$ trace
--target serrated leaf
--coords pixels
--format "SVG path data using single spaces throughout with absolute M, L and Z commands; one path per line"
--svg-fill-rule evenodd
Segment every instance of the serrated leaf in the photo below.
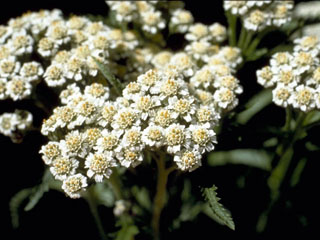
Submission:
M 211 188 L 202 188 L 202 192 L 204 197 L 207 201 L 212 211 L 214 219 L 221 224 L 228 226 L 230 229 L 235 230 L 235 225 L 233 221 L 232 217 L 228 210 L 224 208 L 224 206 L 220 203 L 219 202 L 220 198 L 218 197 L 216 192 L 217 188 L 214 184 Z
M 228 164 L 243 164 L 249 166 L 256 167 L 265 170 L 270 170 L 271 168 L 271 158 L 266 152 L 262 150 L 248 149 L 234 149 L 236 150 L 226 151 L 215 151 L 211 152 L 208 156 L 208 164 L 211 166 L 220 166 Z
M 29 211 L 32 210 L 42 197 L 44 193 L 48 191 L 49 189 L 49 182 L 52 180 L 52 176 L 48 169 L 44 174 L 41 184 L 37 186 L 32 189 L 32 194 L 30 195 L 28 204 L 26 205 L 24 209 L 25 211 Z
M 103 75 L 114 88 L 114 89 L 119 96 L 121 95 L 123 87 L 122 86 L 121 82 L 113 75 L 108 67 L 102 63 L 97 59 L 93 57 L 93 58 L 97 65 L 99 69 Z
M 9 203 L 9 207 L 10 211 L 12 224 L 13 228 L 18 228 L 19 226 L 19 208 L 23 201 L 27 199 L 30 195 L 32 192 L 32 188 L 26 188 L 28 189 L 24 189 L 15 194 L 11 199 Z

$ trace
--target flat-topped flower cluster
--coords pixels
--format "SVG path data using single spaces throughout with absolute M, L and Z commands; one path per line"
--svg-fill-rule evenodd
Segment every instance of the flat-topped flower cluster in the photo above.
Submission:
M 207 96 L 206 92 L 185 81 L 184 70 L 170 64 L 163 69 L 152 69 L 139 76 L 136 81 L 130 82 L 123 91 L 121 96 L 112 101 L 109 97 L 109 90 L 101 84 L 96 83 L 86 86 L 83 93 L 75 84 L 70 86 L 60 94 L 62 106 L 56 108 L 50 118 L 44 121 L 41 132 L 51 140 L 41 150 L 44 162 L 49 165 L 51 171 L 57 180 L 63 180 L 63 188 L 70 197 L 80 197 L 79 192 L 85 188 L 89 182 L 100 182 L 111 175 L 113 167 L 120 166 L 127 168 L 137 166 L 142 163 L 144 152 L 151 151 L 155 152 L 160 151 L 173 155 L 173 159 L 179 169 L 183 171 L 192 171 L 201 165 L 201 156 L 206 152 L 212 151 L 216 142 L 216 135 L 213 129 L 219 122 L 222 113 L 234 107 L 237 92 L 241 89 L 236 79 L 231 75 L 223 76 L 217 79 L 211 87 L 216 89 L 213 95 Z M 207 66 L 206 72 L 202 73 L 206 77 L 213 77 L 212 70 Z
M 314 36 L 306 36 L 294 40 L 294 44 L 293 52 L 280 52 L 273 55 L 270 61 L 270 66 L 267 66 L 257 71 L 258 83 L 267 88 L 273 88 L 273 102 L 278 105 L 286 108 L 290 106 L 305 112 L 315 109 L 320 109 L 320 65 L 319 61 L 320 43 L 319 39 Z
M 271 26 L 278 27 L 282 26 L 286 23 L 290 22 L 292 14 L 292 10 L 294 6 L 294 1 L 287 0 L 281 1 L 262 0 L 256 1 L 242 1 L 224 0 L 224 9 L 234 15 L 240 16 L 243 22 L 243 26 L 248 30 L 255 31 L 261 31 L 266 28 Z

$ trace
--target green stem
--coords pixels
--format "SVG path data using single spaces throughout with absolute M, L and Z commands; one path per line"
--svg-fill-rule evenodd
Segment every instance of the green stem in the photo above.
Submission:
M 285 124 L 283 128 L 284 131 L 289 132 L 291 127 L 292 114 L 292 110 L 288 107 L 286 109 L 286 120 Z
M 235 46 L 236 44 L 236 29 L 237 17 L 230 12 L 226 12 L 226 15 L 228 23 L 228 29 L 229 45 L 231 46 Z
M 251 42 L 253 36 L 253 32 L 252 31 L 248 31 L 246 35 L 246 37 L 244 41 L 243 45 L 241 49 L 242 49 L 242 53 L 247 56 L 248 54 L 246 52 L 248 47 Z
M 154 232 L 154 238 L 155 240 L 159 240 L 160 238 L 160 219 L 161 213 L 165 205 L 166 201 L 166 187 L 169 174 L 176 168 L 172 167 L 167 169 L 165 167 L 165 155 L 161 153 L 161 158 L 159 159 L 155 158 L 155 160 L 157 164 L 158 170 L 158 174 L 157 185 L 156 194 L 154 199 L 153 212 L 152 220 L 151 224 Z
M 242 48 L 244 41 L 245 40 L 247 31 L 246 30 L 243 25 L 241 28 L 241 30 L 240 35 L 237 46 L 240 48 Z
M 259 33 L 257 36 L 250 44 L 247 48 L 246 55 L 249 56 L 254 53 L 254 52 L 263 38 L 270 32 L 274 29 L 272 28 L 266 28 L 266 29 Z
M 268 180 L 268 184 L 271 190 L 271 195 L 273 199 L 277 199 L 279 195 L 279 189 L 286 174 L 293 156 L 293 146 L 295 142 L 299 139 L 303 125 L 305 119 L 307 115 L 305 113 L 301 112 L 300 112 L 297 120 L 296 123 L 295 129 L 290 142 L 288 143 L 286 147 L 283 146 L 284 151 L 277 165 L 272 172 Z M 287 129 L 291 123 L 287 123 L 290 121 L 291 116 L 290 111 L 287 111 L 287 120 L 285 126 Z
M 107 237 L 104 231 L 103 227 L 98 211 L 95 195 L 93 186 L 92 188 L 89 188 L 86 195 L 86 199 L 88 203 L 91 213 L 94 218 L 95 222 L 99 232 L 100 236 L 102 240 L 107 240 Z
M 291 136 L 290 142 L 285 141 L 279 146 L 281 150 L 282 154 L 280 159 L 277 165 L 273 170 L 268 180 L 268 184 L 271 192 L 271 200 L 268 207 L 260 216 L 257 222 L 256 228 L 258 232 L 263 232 L 267 224 L 269 214 L 275 204 L 279 198 L 280 194 L 279 190 L 289 167 L 294 153 L 293 148 L 294 143 L 299 139 L 303 126 L 305 120 L 307 116 L 307 114 L 300 112 L 297 120 L 295 126 L 293 134 Z M 289 130 L 292 116 L 292 111 L 286 111 L 287 115 L 286 118 L 286 122 L 284 128 Z M 284 151 L 282 152 L 282 148 Z

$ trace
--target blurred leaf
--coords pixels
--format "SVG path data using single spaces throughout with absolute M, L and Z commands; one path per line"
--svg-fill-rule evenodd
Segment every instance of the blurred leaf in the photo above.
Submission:
M 320 111 L 313 111 L 309 113 L 308 112 L 307 118 L 305 122 L 307 123 L 304 127 L 307 129 L 309 129 L 315 126 L 316 126 L 320 125 Z
M 235 149 L 237 150 L 225 151 L 215 151 L 211 152 L 208 156 L 208 164 L 211 166 L 220 166 L 228 164 L 242 164 L 267 170 L 271 170 L 271 158 L 266 152 L 262 150 L 248 149 Z
M 52 176 L 49 170 L 47 169 L 44 174 L 41 184 L 33 188 L 32 193 L 30 196 L 28 204 L 25 206 L 24 210 L 27 211 L 28 211 L 32 210 L 42 197 L 44 193 L 48 191 L 49 189 L 49 183 L 52 179 L 53 180 Z
M 116 236 L 115 240 L 134 240 L 134 236 L 138 234 L 139 232 L 139 230 L 137 226 L 133 225 L 132 219 L 125 216 L 121 216 L 123 217 L 117 222 L 116 226 L 117 226 L 121 225 L 121 229 L 116 233 L 117 237 Z
M 242 124 L 246 124 L 252 117 L 272 102 L 272 91 L 269 89 L 265 89 L 263 90 L 251 98 L 246 105 L 246 110 L 238 114 L 237 119 L 238 122 Z
M 302 158 L 298 163 L 296 167 L 293 172 L 290 183 L 292 187 L 296 186 L 299 183 L 301 175 L 304 169 L 307 162 L 307 159 L 306 158 Z
M 138 186 L 133 186 L 132 189 L 132 193 L 133 195 L 136 199 L 139 204 L 144 208 L 151 211 L 152 205 L 149 194 L 148 190 L 144 187 L 139 188 Z
M 24 189 L 15 194 L 11 199 L 9 203 L 9 207 L 10 211 L 12 224 L 13 228 L 18 228 L 19 226 L 19 208 L 23 201 L 27 199 L 32 193 L 32 188 L 26 188 L 28 189 Z
M 121 82 L 115 77 L 107 66 L 102 63 L 97 59 L 95 58 L 93 58 L 96 63 L 97 64 L 99 69 L 103 75 L 114 88 L 117 94 L 120 96 L 123 88 Z
M 181 199 L 184 203 L 185 202 L 190 199 L 191 195 L 191 183 L 189 179 L 185 179 L 184 184 L 183 191 L 181 193 Z
M 107 207 L 111 207 L 114 206 L 115 197 L 114 196 L 113 192 L 107 184 L 101 183 L 97 183 L 94 188 L 94 193 L 97 199 L 98 203 L 103 205 Z
M 260 58 L 268 52 L 268 49 L 266 48 L 260 48 L 262 49 L 258 49 L 255 51 L 249 56 L 248 56 L 246 60 L 249 61 L 254 61 Z
M 293 152 L 294 153 L 292 146 L 285 151 L 276 167 L 274 168 L 268 180 L 268 184 L 271 190 L 276 193 L 279 189 L 284 177 L 285 177 L 283 173 L 286 172 L 293 156 Z
M 267 56 L 270 57 L 274 54 L 280 52 L 284 52 L 289 51 L 287 52 L 292 52 L 293 48 L 293 44 L 281 44 L 283 45 L 279 45 L 268 51 L 268 52 Z
M 306 142 L 305 147 L 308 149 L 306 150 L 313 151 L 319 151 L 320 149 L 320 147 L 311 143 L 312 142 Z
M 121 230 L 117 232 L 117 236 L 116 236 L 115 240 L 133 240 L 135 235 L 137 235 L 139 233 L 139 229 L 134 225 L 125 225 L 120 229 Z
M 219 203 L 220 198 L 218 197 L 216 192 L 217 188 L 214 184 L 211 188 L 202 188 L 202 191 L 203 195 L 207 201 L 212 211 L 213 215 L 211 215 L 212 218 L 220 224 L 228 226 L 230 229 L 235 230 L 235 225 L 229 211 L 225 209 L 221 203 Z
M 182 221 L 183 222 L 192 221 L 203 211 L 204 203 L 202 202 L 198 202 L 194 203 L 190 203 L 184 204 L 182 205 L 180 214 L 178 218 L 173 221 L 173 227 L 176 229 L 180 227 Z
M 273 147 L 277 145 L 278 143 L 278 139 L 275 137 L 273 137 L 269 139 L 264 142 L 263 141 L 263 145 L 265 148 L 269 147 Z

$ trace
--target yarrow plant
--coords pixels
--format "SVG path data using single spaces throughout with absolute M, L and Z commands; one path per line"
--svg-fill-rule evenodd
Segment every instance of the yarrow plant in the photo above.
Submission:
M 230 213 L 219 202 L 215 186 L 200 185 L 200 191 L 191 189 L 191 177 L 194 172 L 209 171 L 211 167 L 228 163 L 246 164 L 270 171 L 268 182 L 272 200 L 267 211 L 262 214 L 257 226 L 259 232 L 266 227 L 266 218 L 279 197 L 280 187 L 293 155 L 294 144 L 304 136 L 304 128 L 310 128 L 319 123 L 320 93 L 320 65 L 319 61 L 320 43 L 317 37 L 301 35 L 302 20 L 293 16 L 294 1 L 226 1 L 222 4 L 228 21 L 228 26 L 215 22 L 205 24 L 199 21 L 182 1 L 105 1 L 109 11 L 108 16 L 64 16 L 61 10 L 44 10 L 37 12 L 29 12 L 0 26 L 0 100 L 18 107 L 30 104 L 32 110 L 16 110 L 12 113 L 4 112 L 0 114 L 0 133 L 11 138 L 13 142 L 20 144 L 29 131 L 36 131 L 46 139 L 38 151 L 46 168 L 42 183 L 33 189 L 24 189 L 14 197 L 10 205 L 14 225 L 18 225 L 17 214 L 19 203 L 29 196 L 30 200 L 25 209 L 30 210 L 48 189 L 54 189 L 62 192 L 71 199 L 83 199 L 87 201 L 102 239 L 106 239 L 110 236 L 119 239 L 133 239 L 137 234 L 150 239 L 164 239 L 161 215 L 166 204 L 171 205 L 169 196 L 182 192 L 181 205 L 169 229 L 178 229 L 183 222 L 193 220 L 201 212 L 234 230 L 235 226 Z M 247 122 L 272 101 L 277 105 L 286 108 L 286 123 L 277 149 L 236 149 L 229 145 L 223 152 L 218 139 L 235 134 L 235 127 L 245 127 Z M 113 208 L 114 233 L 106 234 L 98 212 L 98 204 Z M 264 45 L 264 36 L 280 32 L 294 39 L 293 46 L 287 43 L 280 43 L 269 51 Z M 242 69 L 258 59 L 269 59 L 271 64 L 260 69 L 255 68 L 257 81 L 252 76 L 242 80 Z M 143 187 L 137 179 L 148 172 L 155 176 L 156 189 L 148 189 L 148 183 Z M 257 82 L 268 90 L 263 90 L 246 103 L 240 102 L 248 100 L 246 85 L 252 86 Z M 172 187 L 170 176 L 174 174 L 184 184 Z M 176 37 L 181 43 L 178 48 L 170 46 Z M 199 200 L 192 191 L 202 192 L 203 199 Z M 41 124 L 33 123 L 33 115 L 42 120 Z M 236 136 L 238 144 L 244 136 Z M 271 165 L 272 155 L 277 163 Z

